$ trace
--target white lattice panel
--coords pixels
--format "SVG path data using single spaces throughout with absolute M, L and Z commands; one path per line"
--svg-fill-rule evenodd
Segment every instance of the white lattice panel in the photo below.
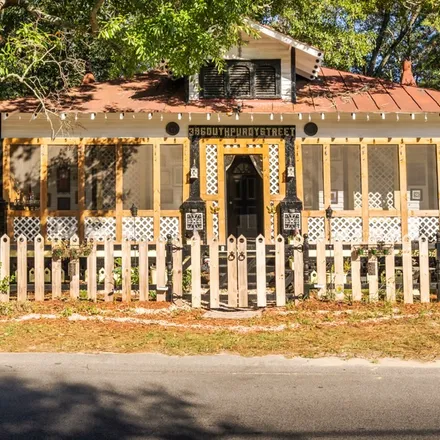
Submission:
M 331 234 L 333 238 L 342 241 L 350 242 L 353 241 L 362 241 L 362 218 L 357 217 L 353 218 L 337 217 L 331 220 Z
M 261 148 L 264 146 L 261 144 L 247 144 L 247 148 Z
M 219 214 L 217 213 L 213 213 L 212 216 L 213 232 L 213 236 L 218 238 L 219 236 Z M 212 205 L 215 209 L 216 208 L 219 206 L 218 202 L 213 202 Z
M 85 235 L 86 239 L 92 238 L 96 241 L 105 241 L 106 237 L 110 237 L 114 240 L 116 240 L 116 219 L 113 217 L 87 217 L 85 220 Z
M 66 239 L 70 239 L 74 235 L 78 233 L 78 221 L 76 217 L 68 216 L 64 217 L 48 217 L 47 222 L 47 236 L 49 240 L 55 238 Z
M 270 194 L 279 194 L 280 187 L 279 186 L 279 152 L 278 145 L 272 143 L 269 147 L 269 165 L 270 187 Z
M 26 238 L 28 240 L 33 240 L 40 232 L 40 219 L 32 217 L 14 217 L 14 238 L 17 239 L 22 233 Z
M 397 160 L 397 152 L 395 148 L 382 147 L 374 148 L 374 153 L 371 154 L 369 162 L 369 209 L 390 209 L 395 207 L 394 196 Z
M 438 217 L 411 217 L 408 219 L 409 235 L 412 240 L 417 240 L 423 236 L 427 237 L 430 241 L 434 241 L 437 233 L 439 229 L 439 221 Z
M 179 236 L 180 236 L 180 231 L 179 218 L 177 217 L 161 217 L 160 220 L 160 236 L 165 239 L 167 238 L 167 235 L 171 235 L 173 238 Z
M 309 217 L 308 220 L 308 231 L 309 241 L 313 243 L 320 239 L 326 238 L 325 237 L 325 233 L 324 218 Z
M 225 143 L 224 148 L 240 148 L 240 144 L 226 144 Z
M 402 237 L 401 230 L 401 221 L 399 217 L 395 217 L 383 218 L 369 218 L 369 237 L 370 241 L 377 241 L 394 242 L 401 241 Z
M 134 241 L 153 241 L 154 237 L 154 222 L 153 217 L 123 217 L 122 221 L 123 229 L 123 238 Z
M 218 193 L 218 152 L 217 145 L 213 144 L 208 144 L 210 145 L 206 145 L 206 190 L 208 195 L 214 195 Z

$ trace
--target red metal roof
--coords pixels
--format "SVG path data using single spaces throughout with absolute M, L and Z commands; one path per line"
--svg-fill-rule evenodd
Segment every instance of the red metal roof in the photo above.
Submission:
M 318 79 L 314 81 L 300 79 L 297 84 L 297 104 L 278 100 L 243 100 L 243 113 L 286 113 L 369 112 L 440 112 L 440 91 L 407 86 L 328 68 L 322 68 Z M 185 103 L 184 84 L 182 80 L 174 81 L 161 72 L 154 71 L 129 80 L 119 80 L 92 84 L 73 89 L 64 97 L 55 110 L 67 112 L 155 112 L 176 113 L 229 112 L 236 101 L 227 99 L 201 100 Z M 0 101 L 0 112 L 4 113 L 17 111 L 31 113 L 37 108 L 37 101 L 31 97 L 7 101 Z

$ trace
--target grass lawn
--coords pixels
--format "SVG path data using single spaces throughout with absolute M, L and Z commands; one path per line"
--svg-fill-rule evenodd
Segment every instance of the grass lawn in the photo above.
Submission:
M 204 319 L 203 311 L 178 309 L 162 303 L 110 304 L 100 303 L 96 304 L 85 301 L 50 302 L 42 303 L 16 303 L 0 304 L 0 352 L 156 352 L 181 355 L 200 354 L 234 353 L 246 356 L 274 354 L 309 357 L 336 356 L 347 358 L 360 357 L 374 360 L 384 357 L 425 360 L 440 359 L 440 306 L 436 304 L 418 305 L 363 304 L 351 305 L 309 301 L 282 309 L 268 309 L 259 317 L 244 320 L 224 319 Z

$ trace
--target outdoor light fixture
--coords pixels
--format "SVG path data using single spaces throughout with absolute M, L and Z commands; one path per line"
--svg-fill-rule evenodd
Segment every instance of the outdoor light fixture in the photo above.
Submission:
M 61 120 L 65 120 L 66 118 L 66 114 L 65 113 L 61 113 L 60 118 Z
M 340 121 L 341 117 L 339 112 L 338 111 L 337 119 L 338 123 Z
M 190 180 L 192 180 L 193 181 L 198 179 L 199 175 L 197 166 L 195 160 L 194 161 L 192 167 L 190 169 Z
M 289 160 L 289 165 L 287 167 L 287 177 L 290 179 L 295 177 L 295 169 L 292 163 L 291 164 L 291 160 Z
M 208 121 L 211 119 L 211 114 L 209 113 L 208 112 L 206 116 Z
M 367 121 L 370 121 L 370 116 L 371 115 L 367 114 Z
M 355 120 L 356 120 L 356 113 L 352 113 L 352 119 Z
M 237 114 L 236 112 L 235 119 L 238 121 L 240 117 L 238 112 Z
M 182 118 L 182 113 L 178 113 L 178 120 L 181 120 Z
M 274 114 L 272 112 L 270 115 L 270 120 L 274 121 L 273 120 L 274 118 Z
M 396 120 L 397 122 L 401 120 L 400 119 L 399 114 L 396 114 Z
M 91 116 L 91 120 L 95 120 L 96 114 L 95 113 L 91 113 L 90 118 Z
M 381 117 L 384 121 L 385 117 L 385 113 L 381 113 Z
M 333 215 L 333 210 L 330 205 L 326 208 L 325 213 L 326 217 L 328 220 L 332 219 Z
M 136 205 L 133 203 L 130 209 L 130 210 L 132 217 L 137 217 L 138 213 L 138 209 Z
M 254 119 L 254 116 L 252 112 L 251 114 L 251 121 L 255 120 Z
M 151 120 L 153 116 L 151 112 L 149 112 L 148 115 L 148 119 Z
M 9 115 L 9 113 L 5 113 L 4 116 L 4 120 L 8 119 Z
M 298 116 L 299 120 L 302 120 L 302 113 L 299 113 Z
M 325 113 L 321 113 L 321 119 L 324 120 L 325 120 Z
M 411 119 L 414 120 L 415 120 L 415 115 L 413 112 L 411 115 Z
M 428 120 L 428 116 L 426 112 L 424 118 L 425 118 L 425 122 L 429 121 Z
M 124 113 L 120 113 L 120 119 L 123 120 L 124 118 Z
M 283 122 L 284 118 L 283 114 L 280 114 L 280 121 Z

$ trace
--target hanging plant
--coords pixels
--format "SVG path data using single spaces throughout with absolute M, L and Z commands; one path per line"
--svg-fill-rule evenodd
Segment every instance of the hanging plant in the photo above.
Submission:
M 61 240 L 57 245 L 52 248 L 52 258 L 55 260 L 66 260 L 75 261 L 82 257 L 88 257 L 91 253 L 93 247 L 92 243 L 84 242 L 78 245 L 71 246 L 69 241 Z

